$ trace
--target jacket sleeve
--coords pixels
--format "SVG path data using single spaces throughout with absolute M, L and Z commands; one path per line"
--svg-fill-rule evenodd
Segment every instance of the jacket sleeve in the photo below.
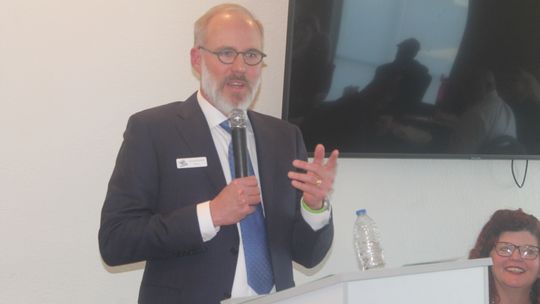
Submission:
M 292 248 L 293 260 L 305 267 L 310 268 L 314 267 L 317 265 L 323 260 L 330 248 L 333 240 L 333 222 L 331 217 L 330 222 L 320 230 L 314 231 L 304 219 L 301 214 L 300 209 L 301 208 L 300 201 L 302 194 L 299 190 L 298 192 L 296 204 L 297 205 L 296 220 L 294 226 Z M 297 142 L 298 159 L 307 160 L 307 154 L 301 133 L 296 127 L 296 144 Z
M 150 124 L 136 115 L 130 118 L 109 184 L 101 216 L 101 223 L 98 237 L 101 255 L 106 263 L 110 265 L 117 265 L 152 259 L 159 259 L 194 254 L 204 249 L 196 214 L 196 205 L 187 205 L 178 204 L 178 208 L 166 212 L 158 211 L 160 196 L 160 174 L 158 152 L 152 137 L 152 130 Z

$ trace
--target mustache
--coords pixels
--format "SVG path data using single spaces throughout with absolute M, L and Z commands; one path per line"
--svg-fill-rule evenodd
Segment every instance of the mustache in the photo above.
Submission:
M 251 84 L 243 74 L 239 74 L 241 75 L 234 75 L 228 76 L 224 79 L 224 83 L 226 83 L 232 81 L 242 81 L 248 83 L 251 87 Z

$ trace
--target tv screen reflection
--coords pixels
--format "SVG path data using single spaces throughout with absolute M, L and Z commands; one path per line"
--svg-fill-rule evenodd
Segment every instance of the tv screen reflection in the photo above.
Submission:
M 329 149 L 338 148 L 346 155 L 432 157 L 489 157 L 534 158 L 540 156 L 540 31 L 540 5 L 538 1 L 473 0 L 469 2 L 460 0 L 431 1 L 427 0 L 388 0 L 370 1 L 346 0 L 322 1 L 296 0 L 291 4 L 284 107 L 283 116 L 301 128 L 309 151 L 313 151 L 315 144 L 323 142 Z

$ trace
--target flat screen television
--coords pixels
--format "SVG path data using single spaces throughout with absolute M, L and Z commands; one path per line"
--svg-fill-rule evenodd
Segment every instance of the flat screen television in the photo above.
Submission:
M 302 131 L 308 150 L 312 152 L 316 143 L 324 143 L 328 150 L 338 148 L 344 157 L 478 158 L 539 159 L 540 152 L 540 1 L 536 0 L 325 0 L 290 0 L 287 41 L 283 111 L 283 118 L 299 126 Z

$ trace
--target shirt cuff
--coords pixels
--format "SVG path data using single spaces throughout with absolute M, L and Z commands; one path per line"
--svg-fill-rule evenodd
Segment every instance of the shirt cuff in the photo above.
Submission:
M 303 218 L 314 231 L 317 231 L 321 229 L 325 226 L 330 222 L 331 214 L 331 204 L 328 209 L 320 212 L 316 213 L 311 212 L 305 208 L 301 201 L 300 203 L 301 205 L 301 213 Z
M 204 242 L 211 240 L 219 231 L 221 227 L 214 227 L 213 222 L 211 217 L 210 206 L 210 200 L 202 203 L 197 204 L 196 208 L 199 226 L 202 238 Z

